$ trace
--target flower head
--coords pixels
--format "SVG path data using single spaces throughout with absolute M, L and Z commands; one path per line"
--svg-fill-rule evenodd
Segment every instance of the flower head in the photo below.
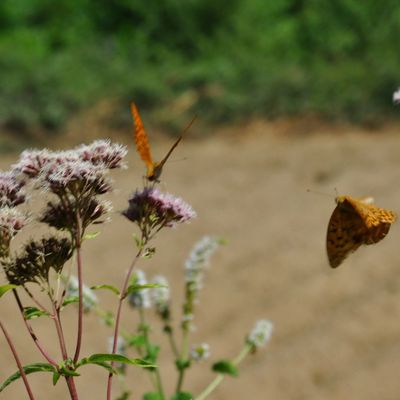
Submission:
M 273 323 L 268 320 L 258 320 L 250 333 L 247 338 L 247 342 L 255 348 L 259 348 L 264 346 L 270 339 L 272 335 L 273 329 Z
M 81 195 L 87 193 L 99 195 L 109 192 L 111 189 L 111 185 L 105 180 L 106 168 L 102 165 L 95 165 L 88 161 L 74 160 L 69 160 L 65 159 L 60 165 L 57 159 L 53 162 L 49 162 L 42 171 L 42 176 L 44 184 L 48 187 L 55 193 L 61 193 L 68 192 L 72 194 L 78 193 Z
M 180 223 L 188 222 L 197 215 L 192 207 L 181 199 L 170 194 L 161 192 L 157 189 L 151 188 L 145 188 L 144 190 L 135 192 L 129 199 L 129 207 L 123 213 L 128 219 L 138 224 L 142 231 L 146 231 L 148 235 L 154 230 L 158 230 L 164 227 L 173 227 Z
M 5 268 L 7 278 L 11 284 L 23 285 L 29 282 L 41 284 L 48 284 L 50 270 L 52 269 L 57 273 L 61 273 L 66 262 L 72 255 L 72 249 L 71 242 L 65 238 L 50 237 L 36 241 L 32 240 L 25 246 L 25 250 L 23 255 L 17 257 L 8 264 Z
M 23 188 L 26 184 L 22 181 L 17 179 L 16 175 L 12 170 L 7 172 L 0 172 L 0 207 L 8 206 L 9 207 L 14 207 L 24 202 L 26 197 Z
M 129 302 L 133 307 L 138 308 L 149 308 L 151 305 L 150 292 L 150 288 L 139 289 L 134 291 L 130 293 L 129 298 Z M 145 273 L 141 270 L 136 270 L 133 275 L 133 284 L 139 286 L 148 284 Z
M 28 218 L 18 210 L 14 208 L 9 208 L 8 206 L 0 208 L 0 257 L 4 257 L 9 255 L 10 243 L 12 239 L 28 222 Z
M 72 151 L 67 151 L 53 152 L 47 149 L 38 150 L 34 149 L 32 150 L 26 150 L 21 153 L 19 160 L 16 164 L 13 165 L 13 171 L 24 174 L 30 178 L 37 178 L 42 172 L 45 167 L 50 163 L 54 165 L 61 165 L 63 162 L 77 160 L 77 155 Z
M 206 343 L 201 343 L 203 344 L 193 346 L 190 352 L 190 358 L 194 361 L 202 361 L 207 359 L 210 355 L 210 348 L 208 344 Z
M 88 145 L 84 145 L 80 146 L 77 150 L 79 152 L 81 160 L 90 162 L 94 165 L 98 165 L 101 164 L 105 166 L 110 169 L 119 168 L 123 167 L 124 165 L 122 161 L 126 155 L 127 151 L 126 147 L 118 144 L 114 144 L 107 140 L 95 140 L 92 144 Z

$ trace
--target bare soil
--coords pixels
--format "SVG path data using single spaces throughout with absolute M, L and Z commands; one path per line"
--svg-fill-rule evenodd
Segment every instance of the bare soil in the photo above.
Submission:
M 187 200 L 198 213 L 198 218 L 189 225 L 162 232 L 156 242 L 157 252 L 153 259 L 140 261 L 140 266 L 148 275 L 163 274 L 169 279 L 173 295 L 174 322 L 179 326 L 183 289 L 183 261 L 194 243 L 206 234 L 216 234 L 228 240 L 228 244 L 217 252 L 208 271 L 196 313 L 192 343 L 208 342 L 211 348 L 211 360 L 193 366 L 187 376 L 185 390 L 199 393 L 213 377 L 209 367 L 215 359 L 235 357 L 241 349 L 245 337 L 257 319 L 267 318 L 273 321 L 275 328 L 271 341 L 266 348 L 247 358 L 240 367 L 240 378 L 227 378 L 209 398 L 216 400 L 240 399 L 311 400 L 398 400 L 400 396 L 400 277 L 399 224 L 394 224 L 387 238 L 377 245 L 361 248 L 334 271 L 328 266 L 325 245 L 327 223 L 334 206 L 335 191 L 357 197 L 374 196 L 377 205 L 400 213 L 400 127 L 389 127 L 375 131 L 351 127 L 327 127 L 313 124 L 269 123 L 260 121 L 193 140 L 189 136 L 177 150 L 174 158 L 187 157 L 185 161 L 168 163 L 163 174 L 162 188 Z M 140 185 L 144 168 L 130 141 L 129 169 L 115 172 L 114 212 L 110 223 L 101 227 L 102 235 L 88 242 L 84 251 L 85 279 L 88 285 L 110 283 L 119 286 L 135 250 L 132 238 L 133 226 L 118 213 L 126 206 L 129 194 Z M 18 345 L 24 364 L 42 361 L 25 330 L 11 295 L 6 295 L 0 303 L 0 316 Z M 82 356 L 107 350 L 106 340 L 112 333 L 93 314 L 84 321 L 86 327 Z M 106 374 L 101 368 L 87 367 L 77 381 L 81 399 L 105 398 Z M 50 375 L 43 373 L 29 376 L 38 399 L 68 399 L 63 381 L 53 388 Z M 171 393 L 177 381 L 171 354 L 155 320 L 152 337 L 163 346 L 160 363 L 166 389 Z M 40 319 L 32 322 L 38 335 L 54 357 L 60 357 L 52 321 Z M 127 379 L 135 400 L 151 388 L 146 372 L 132 367 Z M 0 337 L 1 354 L 0 377 L 1 382 L 17 369 L 4 339 Z M 65 330 L 71 350 L 75 339 L 76 316 L 74 306 L 65 310 Z M 27 399 L 22 384 L 14 383 L 0 395 L 1 399 Z M 125 308 L 123 325 L 133 331 L 138 321 L 137 313 Z M 105 309 L 115 310 L 115 297 L 107 292 L 97 292 Z M 172 139 L 154 140 L 154 155 L 163 155 Z M 0 165 L 4 170 L 16 158 L 2 159 Z M 73 137 L 68 145 L 84 139 Z M 308 193 L 307 189 L 328 194 Z

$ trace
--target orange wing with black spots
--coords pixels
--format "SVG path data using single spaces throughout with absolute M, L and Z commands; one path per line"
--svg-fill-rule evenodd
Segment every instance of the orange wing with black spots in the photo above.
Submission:
M 355 251 L 363 244 L 367 245 L 376 243 L 383 239 L 389 231 L 391 225 L 396 219 L 396 215 L 392 211 L 380 208 L 372 204 L 368 204 L 365 200 L 355 199 L 350 196 L 338 196 L 336 200 L 337 205 L 333 212 L 328 225 L 326 246 L 330 265 L 334 268 L 338 267 L 348 255 Z

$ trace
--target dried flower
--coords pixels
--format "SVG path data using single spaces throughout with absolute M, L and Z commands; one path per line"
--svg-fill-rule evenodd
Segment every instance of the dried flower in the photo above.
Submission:
M 270 339 L 272 335 L 273 329 L 273 323 L 268 320 L 258 320 L 250 333 L 247 338 L 247 342 L 255 348 L 259 348 L 264 346 Z
M 83 308 L 85 313 L 89 312 L 98 302 L 98 298 L 90 288 L 83 284 L 82 290 L 83 296 Z M 79 284 L 77 276 L 70 276 L 66 284 L 66 297 L 79 297 Z
M 207 359 L 210 355 L 210 348 L 208 344 L 206 343 L 201 343 L 203 344 L 193 346 L 193 347 L 190 352 L 190 358 L 194 361 L 202 361 Z
M 161 192 L 157 189 L 151 188 L 145 188 L 144 190 L 135 192 L 129 199 L 129 207 L 123 213 L 128 219 L 138 224 L 145 237 L 147 237 L 153 232 L 159 230 L 164 227 L 173 227 L 177 224 L 187 222 L 196 216 L 196 214 L 189 204 L 183 201 L 181 198 L 175 197 L 170 194 Z
M 126 155 L 127 151 L 126 147 L 118 144 L 113 144 L 108 140 L 95 140 L 92 144 L 88 145 L 84 145 L 80 146 L 77 150 L 80 154 L 80 158 L 84 161 L 88 161 L 95 165 L 103 165 L 110 169 L 125 167 L 122 161 Z
M 150 292 L 150 288 L 139 289 L 134 291 L 129 294 L 129 302 L 133 307 L 138 308 L 149 308 L 151 305 Z M 136 270 L 133 275 L 132 283 L 135 285 L 144 285 L 148 284 L 145 273 L 141 270 Z
M 48 282 L 50 270 L 51 269 L 60 274 L 66 261 L 72 256 L 72 249 L 70 240 L 63 238 L 51 237 L 49 238 L 44 238 L 38 241 L 32 241 L 27 244 L 23 255 L 17 257 L 5 266 L 5 270 L 7 278 L 11 284 L 23 285 L 28 282 L 37 283 L 41 285 Z
M 81 219 L 81 225 L 84 231 L 91 223 L 101 223 L 100 219 L 112 210 L 111 202 L 105 201 L 100 201 L 93 197 L 80 198 L 80 204 L 77 204 L 76 200 L 72 198 L 67 206 L 63 203 L 51 201 L 47 203 L 47 206 L 39 222 L 47 223 L 50 226 L 60 230 L 69 230 L 76 225 L 76 211 L 78 208 Z
M 400 88 L 398 88 L 393 94 L 393 100 L 394 104 L 398 105 L 399 103 L 400 105 Z
M 0 207 L 4 207 L 6 206 L 10 207 L 14 207 L 25 202 L 26 197 L 23 188 L 26 184 L 22 181 L 17 179 L 16 175 L 12 170 L 7 172 L 0 172 Z

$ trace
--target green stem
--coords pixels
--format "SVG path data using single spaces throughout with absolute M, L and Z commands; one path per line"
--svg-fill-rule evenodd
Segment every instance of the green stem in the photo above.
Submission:
M 218 374 L 216 378 L 197 396 L 194 400 L 203 400 L 215 390 L 224 379 L 226 375 L 224 374 Z M 232 364 L 236 366 L 240 364 L 243 360 L 253 348 L 253 346 L 247 343 L 246 344 L 241 351 L 237 357 L 233 360 Z
M 157 391 L 161 396 L 164 400 L 165 397 L 162 382 L 158 367 L 153 369 L 151 369 L 151 374 L 153 378 L 152 381 L 154 386 Z M 143 328 L 142 332 L 145 340 L 146 351 L 148 355 L 149 354 L 150 346 L 150 341 L 149 341 L 147 325 L 143 308 L 139 308 L 140 323 Z

